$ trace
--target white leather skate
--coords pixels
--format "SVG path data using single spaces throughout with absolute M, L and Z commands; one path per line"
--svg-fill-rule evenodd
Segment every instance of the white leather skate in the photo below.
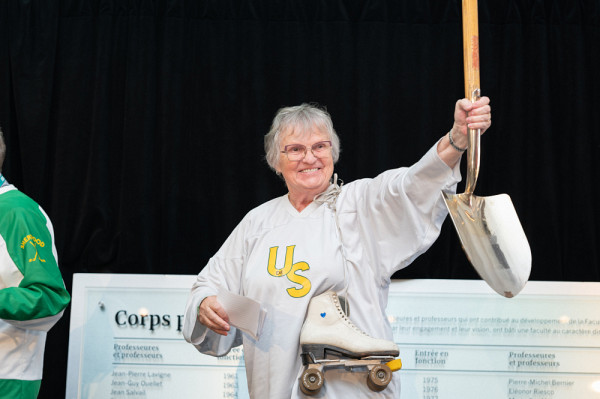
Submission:
M 386 388 L 392 377 L 391 373 L 401 367 L 401 359 L 393 359 L 400 354 L 398 348 L 393 342 L 369 336 L 353 324 L 344 311 L 337 294 L 332 290 L 311 299 L 309 304 L 306 318 L 301 331 L 300 342 L 302 349 L 302 360 L 306 368 L 300 378 L 300 388 L 307 395 L 313 395 L 319 392 L 324 382 L 323 369 L 327 367 L 344 367 L 352 371 L 356 368 L 366 368 L 369 372 L 367 379 L 367 384 L 372 391 L 380 391 Z

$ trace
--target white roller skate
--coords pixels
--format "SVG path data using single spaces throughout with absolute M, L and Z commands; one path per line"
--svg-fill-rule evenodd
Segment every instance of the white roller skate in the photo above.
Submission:
M 398 347 L 393 342 L 371 337 L 354 325 L 344 311 L 337 294 L 332 290 L 311 299 L 308 308 L 306 319 L 301 330 L 300 341 L 302 349 L 301 356 L 305 369 L 300 378 L 300 388 L 305 395 L 316 395 L 324 384 L 324 368 L 331 367 L 344 367 L 354 371 L 355 367 L 368 370 L 367 385 L 372 391 L 380 391 L 386 388 L 392 378 L 392 372 L 401 368 L 401 359 L 393 359 L 399 355 Z

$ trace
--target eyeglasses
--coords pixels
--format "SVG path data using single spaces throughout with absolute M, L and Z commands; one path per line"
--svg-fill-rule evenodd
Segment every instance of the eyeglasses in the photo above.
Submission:
M 307 147 L 303 145 L 299 144 L 289 144 L 284 147 L 284 151 L 281 151 L 281 153 L 285 153 L 290 161 L 299 161 L 304 159 L 306 155 L 307 151 Z M 313 144 L 310 148 L 312 153 L 315 158 L 321 158 L 327 155 L 332 146 L 331 141 L 323 141 Z

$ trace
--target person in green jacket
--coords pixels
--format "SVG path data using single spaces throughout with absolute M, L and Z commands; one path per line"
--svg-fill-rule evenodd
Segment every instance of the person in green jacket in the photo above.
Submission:
M 47 215 L 37 203 L 7 182 L 2 173 L 2 166 L 5 158 L 6 148 L 3 135 L 0 128 L 0 399 L 23 399 L 37 398 L 41 384 L 46 334 L 61 317 L 70 300 L 70 296 L 65 287 L 57 262 L 57 257 L 52 224 Z

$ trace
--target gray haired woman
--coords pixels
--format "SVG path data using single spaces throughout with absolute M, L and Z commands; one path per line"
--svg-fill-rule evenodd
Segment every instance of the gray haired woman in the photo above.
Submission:
M 456 102 L 452 129 L 445 135 L 413 166 L 389 170 L 371 179 L 363 179 L 340 186 L 333 171 L 340 154 L 340 143 L 328 112 L 314 105 L 306 104 L 279 109 L 265 138 L 266 160 L 271 168 L 284 179 L 289 193 L 264 203 L 249 212 L 199 274 L 187 301 L 183 336 L 201 352 L 216 356 L 225 355 L 232 347 L 243 344 L 249 393 L 251 398 L 298 398 L 310 394 L 298 381 L 303 372 L 302 348 L 316 348 L 323 353 L 334 350 L 347 356 L 361 357 L 367 353 L 397 354 L 385 309 L 392 274 L 408 265 L 436 241 L 447 212 L 439 191 L 455 191 L 460 177 L 459 162 L 467 144 L 467 128 L 487 130 L 491 124 L 491 110 L 487 96 L 473 103 L 465 98 Z M 375 390 L 364 383 L 365 376 L 342 367 L 326 370 L 319 397 L 336 398 L 361 397 L 396 398 L 400 390 L 399 376 L 395 374 L 385 389 Z M 227 312 L 215 297 L 221 289 L 259 301 L 267 312 L 261 335 L 256 339 L 231 325 Z M 338 292 L 353 306 L 349 319 L 343 312 L 329 326 L 312 319 L 311 300 L 319 298 L 320 305 L 340 310 Z M 330 312 L 324 310 L 316 314 L 325 319 Z

